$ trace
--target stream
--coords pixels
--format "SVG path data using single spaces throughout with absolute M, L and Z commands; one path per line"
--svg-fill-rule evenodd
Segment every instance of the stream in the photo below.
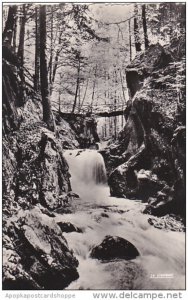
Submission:
M 83 230 L 82 234 L 79 232 L 63 233 L 70 247 L 73 251 L 79 262 L 78 272 L 80 277 L 66 288 L 68 289 L 131 289 L 135 290 L 140 289 L 185 289 L 185 232 L 166 231 L 155 228 L 148 223 L 148 218 L 152 216 L 141 213 L 146 205 L 138 200 L 132 200 L 110 197 L 110 192 L 107 183 L 104 160 L 100 153 L 95 150 L 76 150 L 66 150 L 64 155 L 68 163 L 71 176 L 71 184 L 73 192 L 78 194 L 81 197 L 71 202 L 71 213 L 56 216 L 56 222 L 70 222 Z M 127 261 L 122 259 L 118 259 L 107 262 L 102 262 L 96 259 L 91 258 L 89 254 L 93 247 L 100 244 L 106 235 L 117 236 L 124 238 L 131 242 L 138 250 L 140 254 L 136 259 Z

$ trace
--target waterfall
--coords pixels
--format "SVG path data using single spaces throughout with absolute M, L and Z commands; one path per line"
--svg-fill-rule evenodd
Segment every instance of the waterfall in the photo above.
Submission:
M 159 229 L 151 226 L 148 220 L 152 216 L 141 213 L 145 207 L 145 203 L 137 200 L 133 200 L 110 197 L 109 189 L 106 182 L 106 172 L 103 157 L 95 150 L 86 149 L 88 150 L 66 150 L 64 154 L 69 166 L 71 184 L 73 192 L 77 193 L 81 197 L 70 201 L 71 212 L 62 215 L 60 214 L 56 216 L 56 222 L 69 222 L 82 229 L 82 233 L 76 232 L 64 233 L 70 247 L 73 251 L 79 262 L 78 270 L 79 274 L 79 279 L 71 283 L 67 289 L 128 289 L 138 290 L 153 289 L 185 289 L 185 233 Z M 119 236 L 128 240 L 137 248 L 140 254 L 135 260 L 131 261 L 117 260 L 103 263 L 90 257 L 90 252 L 93 247 L 101 243 L 106 235 Z M 157 218 L 160 223 L 160 218 Z
M 93 151 L 91 159 L 88 164 L 87 167 L 92 170 L 92 176 L 88 179 L 95 180 L 93 181 L 97 184 L 105 184 L 107 181 L 106 175 L 106 171 L 104 161 L 102 155 L 94 151 Z
M 101 154 L 95 150 L 89 150 L 91 149 L 84 150 L 80 150 L 66 150 L 64 154 L 69 166 L 69 170 L 71 175 L 71 182 L 72 190 L 77 193 L 84 198 L 88 198 L 92 199 L 98 195 L 100 199 L 105 190 L 109 195 L 109 189 L 107 185 L 107 179 L 105 165 L 104 160 Z

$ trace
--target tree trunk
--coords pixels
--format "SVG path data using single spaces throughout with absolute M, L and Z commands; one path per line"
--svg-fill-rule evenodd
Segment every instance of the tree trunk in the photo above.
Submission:
M 59 89 L 59 113 L 61 113 L 61 93 Z
M 146 7 L 144 3 L 142 6 L 142 17 L 143 25 L 144 37 L 145 49 L 147 49 L 149 45 L 149 43 L 147 31 L 146 15 Z
M 7 19 L 3 33 L 2 39 L 3 45 L 7 46 L 9 49 L 11 46 L 13 36 L 13 32 L 15 25 L 17 9 L 17 6 L 15 5 L 9 7 L 8 15 Z
M 78 97 L 78 110 L 80 110 L 81 102 L 81 85 L 79 81 Z
M 54 50 L 53 39 L 53 6 L 51 6 L 51 18 L 50 23 L 51 21 L 50 28 L 50 54 L 49 65 L 48 69 L 49 71 L 49 75 L 50 91 L 50 95 L 52 92 L 52 68 L 53 54 Z
M 131 35 L 131 21 L 129 18 L 129 40 L 130 54 L 130 62 L 132 59 L 132 48 Z
M 95 68 L 95 72 L 94 77 L 95 75 L 94 79 L 93 88 L 92 94 L 91 107 L 91 111 L 92 113 L 94 99 L 95 91 L 96 80 L 97 70 L 97 63 Z
M 58 64 L 60 53 L 62 49 L 61 47 L 59 50 L 57 50 L 54 61 L 54 63 L 52 75 L 51 84 L 50 93 L 52 92 L 52 88 L 54 83 L 57 69 L 58 65 Z M 59 37 L 59 41 L 58 43 L 60 46 L 61 42 L 61 37 L 63 32 L 61 31 Z
M 24 46 L 25 32 L 26 14 L 26 9 L 25 4 L 23 4 L 21 12 L 22 14 L 20 24 L 20 32 L 19 39 L 18 52 L 17 54 L 19 59 L 20 65 L 20 69 L 21 87 L 21 105 L 25 104 L 24 103 L 24 88 L 25 84 L 24 69 L 23 70 L 24 64 Z
M 120 76 L 122 89 L 123 97 L 125 103 L 126 105 L 126 100 L 124 88 L 123 84 L 123 80 L 121 70 L 120 68 Z
M 105 99 L 105 107 L 106 109 L 107 99 L 107 88 L 108 90 L 107 81 L 107 75 L 105 70 L 105 91 L 104 95 Z M 107 136 L 107 119 L 105 116 L 105 122 L 104 120 L 105 125 L 104 127 L 105 139 Z
M 173 4 L 169 3 L 169 29 L 170 43 L 172 42 L 172 38 L 173 28 L 173 18 L 172 15 L 173 17 L 172 9 L 172 5 Z
M 38 92 L 40 87 L 39 81 L 40 79 L 40 32 L 38 16 L 39 15 L 38 11 L 38 7 L 36 5 L 35 10 L 35 67 L 34 84 L 34 88 L 36 92 Z
M 20 34 L 19 39 L 18 52 L 18 56 L 20 61 L 21 67 L 23 67 L 24 61 L 24 45 L 25 31 L 26 15 L 26 8 L 24 3 L 22 7 L 22 12 L 21 12 L 22 14 L 20 24 Z
M 116 136 L 117 131 L 117 119 L 115 115 L 114 118 L 114 137 L 116 141 L 117 135 Z M 116 111 L 117 107 L 117 98 L 116 91 L 115 89 L 114 99 L 114 103 L 113 107 L 114 113 Z M 115 78 L 116 76 L 116 70 L 115 72 Z M 116 85 L 115 86 L 116 88 Z
M 61 111 L 61 90 L 59 87 L 59 114 Z M 62 82 L 63 77 L 61 72 L 59 75 L 60 86 Z M 61 86 L 61 87 L 62 87 L 63 86 Z
M 77 102 L 77 99 L 79 87 L 79 83 L 80 77 L 79 79 L 80 75 L 80 58 L 78 61 L 78 66 L 77 81 L 76 86 L 75 97 L 73 106 L 72 111 L 72 113 L 74 113 Z
M 86 86 L 84 94 L 83 99 L 80 105 L 79 112 L 81 110 L 85 100 L 87 92 L 89 80 L 89 76 L 88 74 L 87 79 Z M 89 75 L 91 70 L 90 68 Z
M 13 52 L 16 53 L 16 46 L 17 32 L 17 24 L 18 16 L 17 18 L 16 16 L 15 21 L 13 32 Z
M 46 6 L 41 4 L 40 9 L 39 19 L 40 29 L 40 74 L 41 94 L 42 98 L 43 114 L 43 120 L 47 125 L 49 129 L 53 131 L 55 130 L 55 126 L 53 118 L 53 115 L 51 107 L 51 103 L 49 98 L 48 81 L 47 63 L 46 52 Z
M 135 3 L 135 10 L 134 25 L 134 30 L 135 46 L 136 52 L 140 52 L 141 50 L 141 45 L 139 36 L 138 21 L 137 19 L 138 11 L 137 5 Z

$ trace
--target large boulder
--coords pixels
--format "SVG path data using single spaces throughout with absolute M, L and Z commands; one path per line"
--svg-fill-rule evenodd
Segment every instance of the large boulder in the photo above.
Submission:
M 124 259 L 128 260 L 136 258 L 139 254 L 139 253 L 135 246 L 124 238 L 116 236 L 115 237 L 111 236 L 106 236 L 100 245 L 95 246 L 92 250 L 90 254 L 91 257 L 97 259 L 106 261 L 116 259 Z
M 176 210 L 180 212 L 185 217 L 186 210 L 185 209 L 186 189 L 186 179 L 185 181 L 186 175 L 186 131 L 185 126 L 179 126 L 174 132 L 172 142 L 172 156 L 174 160 L 175 170 L 176 168 L 174 187 L 174 197 L 176 204 Z
M 137 194 L 140 199 L 144 200 L 148 200 L 149 197 L 154 196 L 158 193 L 158 191 L 162 189 L 164 186 L 164 182 L 160 181 L 159 180 L 156 174 L 153 174 L 151 170 L 146 170 L 142 169 L 137 172 L 136 173 L 138 185 L 137 188 Z
M 148 223 L 158 229 L 160 229 L 168 231 L 185 232 L 185 224 L 184 224 L 182 219 L 177 217 L 178 216 L 172 215 L 168 215 L 168 214 L 162 217 L 152 217 L 148 219 Z
M 116 143 L 110 145 L 109 147 L 104 150 L 100 152 L 104 158 L 107 170 L 107 173 L 110 175 L 114 170 L 116 168 L 125 162 L 126 162 L 133 156 L 137 153 L 144 142 L 145 131 L 136 110 L 132 105 L 133 104 L 129 104 L 130 106 L 129 112 L 127 117 L 127 121 L 123 130 L 119 133 L 118 140 Z
M 66 199 L 66 195 L 71 189 L 69 179 L 70 176 L 68 172 L 68 166 L 66 161 L 63 156 L 60 146 L 56 140 L 53 134 L 52 134 L 47 131 L 43 131 L 41 141 L 41 146 L 39 155 L 41 163 L 42 178 L 41 183 L 41 192 L 40 197 L 43 205 L 49 207 L 47 208 L 53 209 L 57 208 L 63 205 L 63 200 Z
M 99 142 L 99 137 L 97 131 L 97 123 L 94 117 L 93 117 L 89 114 L 86 116 L 79 114 L 74 114 L 72 115 L 64 113 L 60 113 L 60 117 L 62 117 L 70 126 L 71 130 L 75 133 L 76 139 L 79 144 L 80 149 L 81 148 L 88 148 L 91 146 L 96 145 L 97 142 Z
M 141 163 L 144 162 L 145 152 L 145 146 L 146 145 L 142 144 L 135 155 L 131 156 L 131 158 L 126 162 L 117 167 L 116 169 L 112 171 L 109 177 L 108 181 L 110 188 L 110 192 L 112 196 L 121 197 L 125 197 L 123 198 L 129 197 L 133 198 L 137 197 L 137 192 L 138 182 L 135 170 L 139 168 L 139 166 L 142 167 Z
M 134 261 L 128 260 L 130 261 L 124 260 L 114 260 L 108 262 L 104 264 L 104 270 L 108 272 L 108 289 L 119 290 L 134 290 L 143 289 L 139 286 L 143 283 L 140 282 L 144 282 L 139 278 L 146 278 L 147 276 L 146 271 L 139 264 Z
M 140 90 L 143 84 L 145 78 L 150 75 L 153 71 L 157 69 L 166 67 L 172 60 L 172 56 L 171 56 L 169 51 L 165 50 L 159 43 L 157 44 L 151 45 L 146 51 L 135 57 L 135 58 L 131 63 L 131 64 L 127 66 L 126 71 L 126 77 L 128 88 L 129 88 L 131 97 L 133 97 L 138 90 Z
M 78 278 L 78 274 L 77 269 L 78 263 L 77 259 L 73 256 L 72 251 L 68 248 L 68 244 L 63 236 L 59 227 L 52 218 L 42 214 L 41 210 L 36 207 L 31 210 L 21 211 L 16 215 L 6 221 L 4 225 L 4 236 L 3 259 L 3 289 L 63 289 L 72 281 Z
M 58 133 L 61 143 L 63 149 L 72 149 L 79 148 L 79 144 L 77 138 L 76 139 L 76 134 L 73 130 L 68 122 L 63 119 L 59 112 L 54 112 L 54 116 L 56 123 L 56 129 L 58 132 Z
M 37 123 L 29 124 L 25 123 L 21 124 L 19 132 L 16 132 L 13 136 L 8 138 L 13 141 L 13 143 L 5 142 L 6 147 L 4 152 L 8 160 L 4 164 L 4 168 L 9 167 L 4 178 L 4 195 L 10 194 L 10 189 L 12 189 L 16 202 L 24 208 L 28 208 L 31 205 L 35 205 L 36 203 L 40 203 L 45 207 L 51 210 L 53 210 L 63 206 L 69 199 L 68 194 L 71 190 L 69 178 L 68 166 L 66 160 L 64 159 L 60 141 L 55 136 L 53 133 L 46 129 L 44 123 Z M 9 174 L 12 169 L 12 173 L 7 177 L 9 171 Z
M 62 231 L 63 232 L 67 232 L 65 233 L 71 232 L 75 232 L 82 233 L 82 229 L 81 229 L 69 222 L 57 222 L 57 223 L 61 229 Z

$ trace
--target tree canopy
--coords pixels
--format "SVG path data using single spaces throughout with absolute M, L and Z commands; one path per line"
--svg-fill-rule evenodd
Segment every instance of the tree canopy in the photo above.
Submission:
M 47 101 L 52 107 L 63 111 L 78 112 L 86 108 L 93 112 L 99 106 L 110 109 L 114 106 L 123 105 L 129 100 L 129 96 L 125 78 L 126 67 L 136 55 L 143 52 L 152 44 L 158 43 L 170 49 L 176 62 L 178 71 L 173 87 L 179 89 L 182 85 L 182 79 L 185 60 L 181 58 L 185 56 L 185 8 L 183 3 L 152 3 L 142 4 L 130 3 L 118 5 L 114 3 L 92 4 L 61 3 L 45 6 L 45 22 L 41 24 L 41 10 L 45 5 L 30 4 L 8 5 L 4 4 L 3 33 L 3 44 L 16 54 L 21 65 L 20 75 L 22 79 L 23 89 L 26 83 L 33 87 L 36 93 L 45 95 L 43 90 L 45 85 Z M 171 81 L 168 88 L 173 88 Z M 46 67 L 45 68 L 43 58 L 45 58 Z M 42 72 L 42 82 L 39 76 Z M 46 81 L 44 86 L 44 76 Z

